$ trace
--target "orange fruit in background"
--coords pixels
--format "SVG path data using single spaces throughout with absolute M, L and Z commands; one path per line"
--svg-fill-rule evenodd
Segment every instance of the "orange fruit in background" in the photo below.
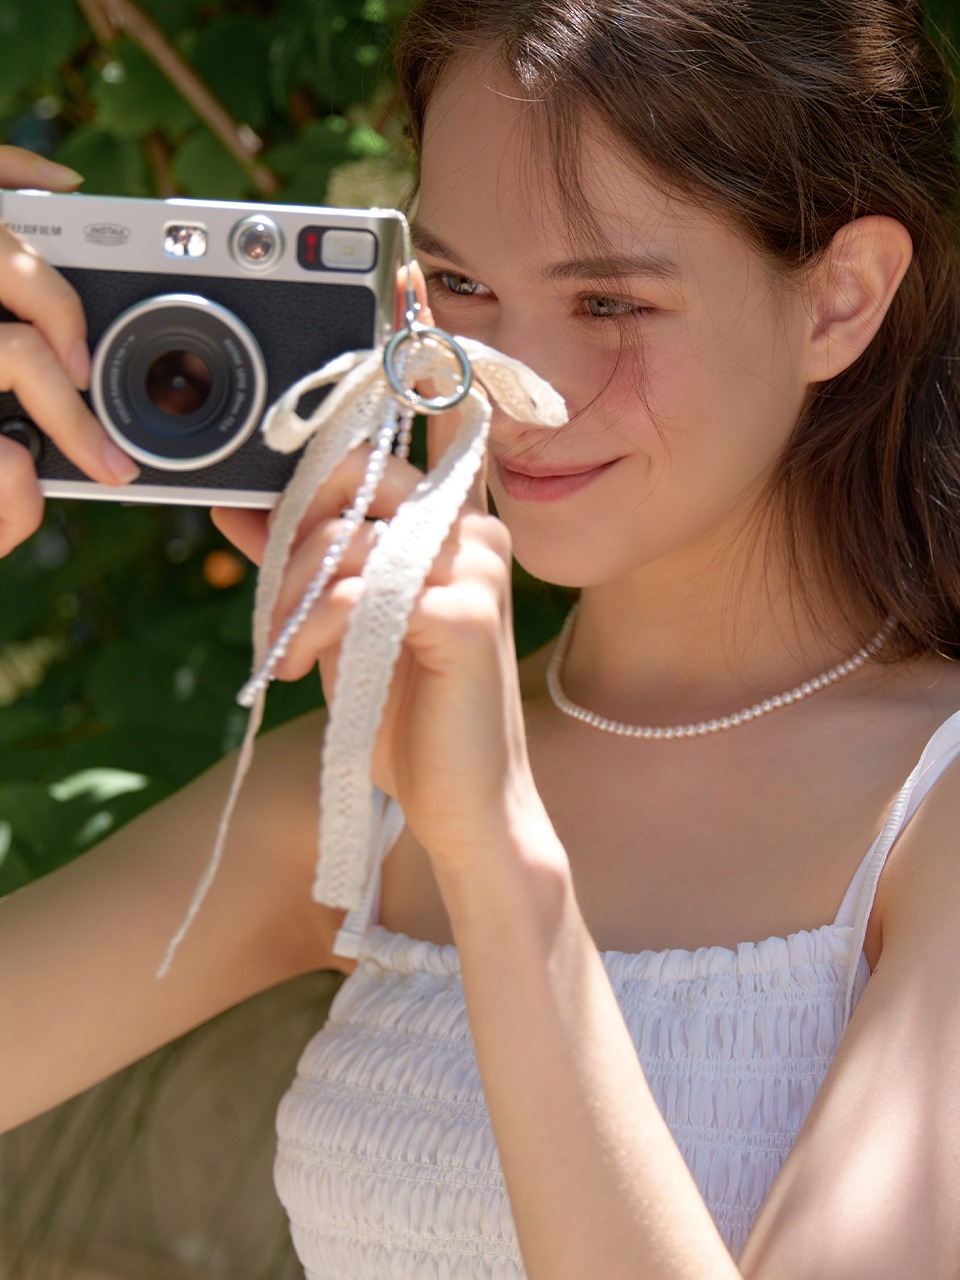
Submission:
M 246 576 L 247 564 L 238 554 L 224 549 L 210 551 L 205 557 L 203 564 L 203 575 L 206 582 L 216 589 L 224 589 L 237 585 Z

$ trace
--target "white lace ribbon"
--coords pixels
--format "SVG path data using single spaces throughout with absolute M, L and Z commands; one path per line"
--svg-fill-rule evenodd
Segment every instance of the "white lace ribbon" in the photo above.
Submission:
M 482 465 L 492 413 L 490 399 L 516 420 L 543 427 L 558 427 L 568 421 L 563 397 L 524 365 L 472 339 L 454 339 L 473 367 L 474 385 L 459 407 L 460 420 L 451 445 L 393 517 L 369 554 L 362 574 L 363 592 L 350 617 L 342 646 L 322 756 L 322 804 L 314 898 L 331 906 L 350 909 L 359 904 L 371 871 L 374 809 L 370 771 L 373 748 L 410 615 L 432 565 Z M 291 387 L 266 415 L 262 428 L 269 446 L 290 453 L 310 441 L 275 511 L 257 585 L 253 626 L 253 676 L 240 697 L 251 712 L 212 854 L 180 928 L 171 940 L 157 976 L 166 974 L 214 879 L 223 854 L 232 813 L 251 762 L 272 669 L 284 646 L 270 647 L 271 624 L 294 538 L 313 496 L 352 449 L 363 443 L 381 444 L 402 403 L 388 383 L 381 351 L 345 353 Z M 403 373 L 410 386 L 431 378 L 442 392 L 456 384 L 462 368 L 449 345 L 430 336 L 412 338 L 403 350 Z M 296 413 L 304 395 L 334 381 L 338 384 L 306 420 Z

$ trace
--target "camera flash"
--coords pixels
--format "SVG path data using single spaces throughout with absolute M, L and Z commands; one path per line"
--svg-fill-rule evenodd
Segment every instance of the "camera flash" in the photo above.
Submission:
M 205 228 L 197 225 L 181 224 L 168 224 L 165 229 L 163 245 L 164 251 L 168 256 L 193 259 L 204 256 L 207 250 L 207 233 Z

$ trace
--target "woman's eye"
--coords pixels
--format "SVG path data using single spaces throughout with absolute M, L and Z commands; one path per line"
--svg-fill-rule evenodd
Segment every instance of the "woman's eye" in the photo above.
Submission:
M 474 279 L 457 273 L 449 272 L 436 272 L 434 278 L 449 292 L 461 296 L 485 296 L 489 291 L 481 283 Z
M 652 309 L 634 302 L 605 296 L 590 296 L 583 300 L 589 314 L 596 318 L 609 318 L 632 315 L 642 316 Z

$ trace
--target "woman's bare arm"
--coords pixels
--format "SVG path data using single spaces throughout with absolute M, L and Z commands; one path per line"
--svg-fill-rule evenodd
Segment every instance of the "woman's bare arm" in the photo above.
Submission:
M 960 828 L 960 776 L 955 765 L 930 794 L 893 851 L 881 882 L 882 953 L 814 1106 L 757 1220 L 740 1261 L 747 1277 L 787 1277 L 791 1280 L 905 1280 L 954 1280 L 960 1272 L 960 1035 L 960 928 L 960 859 L 957 855 L 957 833 Z
M 314 713 L 264 737 L 240 800 L 220 872 L 167 977 L 154 976 L 209 856 L 233 764 L 225 760 L 162 805 L 136 819 L 83 858 L 0 903 L 0 1130 L 8 1129 L 81 1090 L 246 997 L 306 970 L 330 966 L 333 935 L 341 914 L 314 904 L 310 895 L 316 847 L 316 785 L 322 717 Z
M 485 867 L 478 862 L 472 875 L 441 865 L 437 873 L 459 950 L 469 1021 L 527 1274 L 533 1280 L 728 1280 L 739 1275 L 651 1095 L 599 955 L 578 908 L 565 855 L 548 821 L 531 806 L 490 842 Z

